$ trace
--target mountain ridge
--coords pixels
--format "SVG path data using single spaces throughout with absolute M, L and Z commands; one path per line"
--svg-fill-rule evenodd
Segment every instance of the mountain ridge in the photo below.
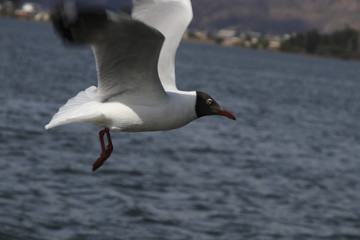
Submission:
M 311 29 L 316 29 L 322 32 L 332 32 L 336 30 L 342 29 L 347 26 L 351 26 L 355 28 L 360 28 L 360 1 L 356 0 L 254 0 L 225 0 L 214 2 L 210 2 L 207 0 L 193 0 L 194 16 L 194 20 L 192 27 L 203 29 L 208 29 L 209 26 L 216 29 L 223 28 L 232 28 L 241 31 L 247 31 L 251 30 L 263 33 L 284 33 L 305 31 Z
M 189 28 L 203 30 L 217 30 L 227 28 L 234 29 L 240 31 L 254 31 L 266 34 L 277 34 L 306 31 L 312 28 L 325 33 L 341 29 L 348 26 L 360 29 L 360 0 L 260 0 L 192 0 L 194 15 L 195 16 Z M 131 2 L 131 0 L 87 0 L 93 2 L 100 2 L 105 4 L 117 10 L 123 2 Z M 40 3 L 50 8 L 57 0 L 33 0 L 31 1 Z

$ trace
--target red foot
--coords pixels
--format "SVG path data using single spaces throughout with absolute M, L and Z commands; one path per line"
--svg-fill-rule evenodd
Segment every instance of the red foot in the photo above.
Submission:
M 113 150 L 113 147 L 110 135 L 109 130 L 107 127 L 99 132 L 99 137 L 102 150 L 102 151 L 99 158 L 94 162 L 92 170 L 94 171 L 103 165 L 103 164 L 110 156 Z M 104 135 L 106 132 L 108 143 L 108 144 L 105 149 L 104 140 Z

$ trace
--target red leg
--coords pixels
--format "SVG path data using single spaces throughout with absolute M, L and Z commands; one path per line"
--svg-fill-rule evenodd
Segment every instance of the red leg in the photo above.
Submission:
M 99 158 L 94 162 L 92 170 L 94 171 L 100 167 L 101 167 L 104 162 L 109 158 L 113 150 L 113 147 L 109 130 L 107 127 L 99 132 L 99 137 L 102 151 Z M 108 143 L 108 144 L 105 149 L 104 139 L 104 135 L 106 132 Z

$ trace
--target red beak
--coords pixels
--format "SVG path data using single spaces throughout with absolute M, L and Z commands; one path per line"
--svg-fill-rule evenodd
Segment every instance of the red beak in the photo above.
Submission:
M 221 115 L 228 117 L 229 119 L 236 120 L 236 117 L 231 113 L 223 109 L 219 110 L 216 110 L 220 116 Z

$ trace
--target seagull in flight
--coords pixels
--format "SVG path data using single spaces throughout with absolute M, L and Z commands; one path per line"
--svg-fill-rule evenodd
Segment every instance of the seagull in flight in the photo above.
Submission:
M 190 0 L 132 0 L 133 9 L 123 8 L 118 13 L 101 6 L 73 0 L 64 0 L 57 4 L 52 12 L 51 17 L 54 28 L 64 42 L 77 45 L 90 45 L 95 56 L 98 79 L 98 87 L 92 86 L 80 92 L 61 107 L 44 128 L 48 129 L 69 123 L 86 122 L 105 128 L 98 132 L 102 151 L 99 157 L 93 164 L 93 171 L 99 168 L 110 156 L 113 150 L 110 131 L 134 132 L 170 130 L 181 127 L 198 118 L 210 115 L 220 115 L 236 120 L 233 114 L 225 110 L 208 94 L 200 91 L 182 91 L 177 88 L 175 78 L 175 55 L 183 35 L 192 18 L 192 8 Z M 105 133 L 108 141 L 105 147 Z

